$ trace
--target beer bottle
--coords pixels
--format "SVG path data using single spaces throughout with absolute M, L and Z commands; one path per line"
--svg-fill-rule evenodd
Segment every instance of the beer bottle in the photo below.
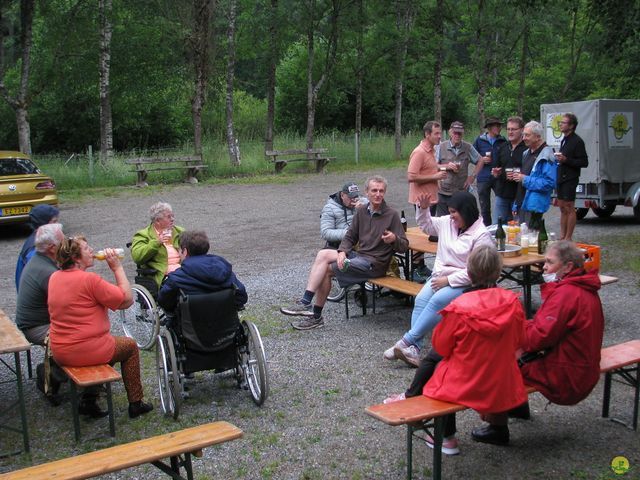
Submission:
M 402 210 L 401 213 L 401 218 L 400 218 L 403 230 L 406 232 L 407 230 L 407 221 L 404 210 Z
M 505 251 L 505 246 L 506 236 L 505 232 L 503 228 L 503 222 L 502 217 L 499 217 L 498 221 L 498 225 L 495 236 L 499 252 L 500 251 Z
M 540 228 L 538 238 L 538 254 L 543 255 L 545 252 L 547 246 L 548 238 L 547 231 L 546 231 L 544 219 L 540 219 Z

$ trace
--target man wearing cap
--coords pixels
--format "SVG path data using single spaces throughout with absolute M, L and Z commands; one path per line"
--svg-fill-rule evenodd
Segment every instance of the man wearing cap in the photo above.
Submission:
M 388 183 L 383 177 L 375 175 L 369 178 L 366 183 L 366 192 L 369 203 L 367 207 L 357 208 L 353 217 L 352 222 L 337 250 L 323 249 L 318 252 L 310 271 L 303 296 L 290 306 L 280 308 L 281 312 L 286 315 L 305 317 L 291 324 L 296 330 L 308 330 L 324 326 L 322 311 L 330 290 L 332 277 L 336 277 L 341 287 L 359 283 L 384 275 L 394 252 L 403 253 L 408 250 L 408 242 L 397 211 L 387 206 L 384 200 Z M 356 243 L 360 248 L 355 251 Z
M 439 166 L 446 169 L 447 176 L 443 179 L 439 181 L 438 200 L 436 215 L 439 216 L 449 215 L 448 206 L 448 202 L 452 195 L 460 191 L 466 191 L 475 179 L 474 174 L 468 175 L 468 167 L 470 163 L 476 165 L 480 157 L 478 151 L 469 143 L 463 140 L 464 130 L 464 126 L 462 122 L 458 121 L 453 121 L 449 129 L 450 139 L 440 143 L 439 147 L 436 151 L 436 159 Z
M 482 161 L 477 164 L 474 174 L 477 175 L 477 183 L 478 195 L 483 222 L 487 227 L 498 220 L 492 218 L 491 209 L 491 191 L 495 189 L 495 180 L 490 171 L 496 166 L 499 148 L 506 142 L 506 139 L 500 135 L 502 125 L 502 121 L 496 117 L 488 117 L 484 126 L 486 132 L 477 137 L 473 144 L 474 148 L 483 156 Z
M 358 185 L 353 182 L 347 182 L 338 193 L 331 194 L 322 210 L 320 225 L 321 236 L 325 242 L 325 248 L 337 249 L 351 223 L 356 207 L 360 205 L 365 205 L 369 202 L 364 198 L 360 198 L 360 191 Z

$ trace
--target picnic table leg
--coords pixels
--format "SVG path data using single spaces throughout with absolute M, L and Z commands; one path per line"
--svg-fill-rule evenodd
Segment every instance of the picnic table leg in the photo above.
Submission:
M 28 453 L 30 450 L 27 426 L 27 421 L 23 387 L 22 380 L 21 366 L 20 357 L 20 352 L 14 352 L 14 357 L 16 369 L 17 384 L 18 390 L 18 397 L 20 412 L 22 426 L 23 442 L 24 452 Z
M 527 318 L 531 318 L 532 314 L 531 283 L 531 266 L 526 264 L 523 268 L 523 289 L 524 303 L 525 311 Z
M 105 386 L 106 388 L 109 419 L 109 426 L 111 438 L 116 436 L 115 431 L 115 424 L 113 404 L 112 396 L 111 383 L 107 382 Z
M 634 409 L 632 425 L 634 430 L 637 430 L 638 422 L 638 412 L 640 405 L 640 363 L 637 363 L 635 370 L 635 390 L 634 405 Z

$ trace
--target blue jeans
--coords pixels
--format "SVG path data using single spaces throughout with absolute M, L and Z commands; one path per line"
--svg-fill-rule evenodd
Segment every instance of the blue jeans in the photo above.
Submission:
M 431 281 L 433 277 L 430 277 L 416 297 L 412 314 L 410 330 L 402 336 L 408 344 L 422 348 L 424 343 L 424 336 L 432 330 L 440 321 L 442 317 L 438 312 L 452 301 L 463 293 L 467 286 L 459 287 L 454 287 L 448 286 L 441 289 L 436 292 L 431 288 Z
M 505 223 L 513 219 L 512 214 L 512 209 L 513 199 L 504 198 L 496 195 L 495 200 L 495 206 L 492 220 L 495 225 L 498 219 L 500 216 Z

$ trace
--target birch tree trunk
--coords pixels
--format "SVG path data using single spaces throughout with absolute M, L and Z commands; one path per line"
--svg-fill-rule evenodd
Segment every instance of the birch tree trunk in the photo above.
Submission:
M 112 0 L 99 0 L 100 45 L 99 71 L 100 87 L 100 156 L 102 161 L 113 154 L 113 132 L 112 115 L 110 99 L 110 50 L 112 34 L 111 16 L 112 12 Z
M 519 86 L 517 106 L 517 116 L 523 117 L 524 108 L 526 77 L 527 58 L 528 52 L 529 30 L 529 24 L 526 17 L 526 13 L 525 11 L 523 32 L 522 39 L 522 47 L 519 70 Z
M 278 17 L 278 0 L 271 0 L 269 24 L 270 54 L 268 69 L 267 88 L 267 111 L 265 141 L 265 151 L 273 150 L 275 111 L 276 69 L 279 53 L 277 34 L 278 29 L 277 25 Z
M 364 61 L 363 33 L 364 27 L 364 17 L 363 0 L 357 0 L 358 22 L 356 61 L 356 96 L 355 119 L 355 133 L 356 137 L 355 141 L 356 163 L 359 163 L 360 139 L 362 128 L 362 97 L 363 91 Z
M 235 137 L 233 121 L 233 112 L 234 110 L 233 103 L 235 68 L 235 39 L 236 17 L 236 0 L 229 0 L 229 10 L 227 34 L 228 52 L 226 83 L 226 130 L 229 155 L 231 165 L 236 166 L 240 166 L 240 152 L 237 138 Z
M 19 87 L 15 96 L 11 96 L 4 83 L 5 71 L 5 63 L 4 53 L 0 54 L 0 94 L 15 113 L 18 135 L 19 150 L 27 155 L 32 153 L 30 137 L 30 128 L 28 112 L 29 100 L 28 96 L 31 59 L 30 55 L 32 46 L 32 29 L 35 6 L 35 0 L 20 0 L 20 8 L 21 30 L 20 34 L 21 56 L 21 67 Z M 4 31 L 2 25 L 2 11 L 4 4 L 0 3 L 0 52 L 4 51 Z

